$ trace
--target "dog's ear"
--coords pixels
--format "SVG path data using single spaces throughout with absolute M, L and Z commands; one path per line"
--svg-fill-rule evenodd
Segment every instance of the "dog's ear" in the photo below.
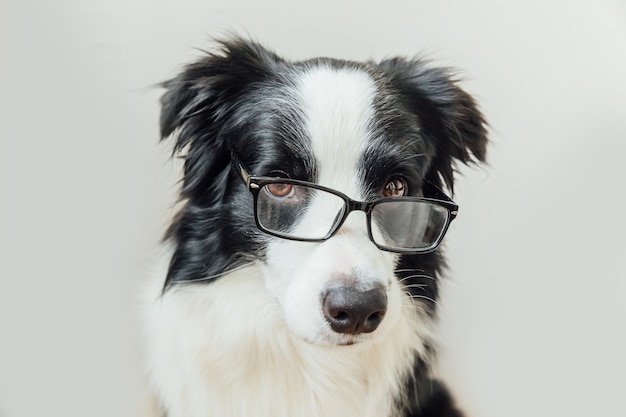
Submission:
M 417 117 L 423 132 L 434 142 L 435 154 L 426 178 L 437 185 L 441 185 L 441 179 L 452 192 L 453 189 L 454 174 L 456 161 L 466 164 L 485 162 L 487 143 L 487 124 L 475 101 L 467 92 L 460 88 L 453 72 L 447 69 L 434 67 L 421 60 L 408 60 L 400 58 L 394 58 L 380 62 L 379 66 L 389 78 L 392 84 L 405 98 L 405 103 Z
M 175 137 L 174 154 L 181 154 L 185 158 L 182 197 L 203 195 L 215 202 L 221 199 L 230 161 L 230 147 L 228 143 L 228 125 L 233 123 L 232 116 L 243 95 L 256 83 L 262 82 L 270 73 L 271 68 L 281 61 L 279 57 L 256 43 L 238 39 L 233 39 L 220 42 L 220 48 L 215 52 L 208 53 L 201 59 L 189 65 L 175 78 L 163 83 L 166 91 L 161 100 L 162 108 L 160 120 L 161 138 Z
M 166 90 L 161 100 L 162 107 L 160 125 L 162 140 L 171 137 L 174 141 L 174 154 L 184 158 L 184 172 L 182 182 L 181 197 L 186 201 L 166 233 L 165 238 L 176 241 L 176 249 L 171 259 L 164 289 L 174 282 L 183 282 L 201 279 L 210 280 L 231 266 L 234 261 L 231 248 L 240 238 L 230 235 L 228 239 L 223 239 L 216 224 L 223 221 L 224 212 L 221 203 L 228 189 L 229 174 L 231 170 L 232 139 L 237 136 L 237 127 L 245 123 L 245 114 L 241 115 L 241 105 L 246 99 L 246 93 L 251 91 L 271 75 L 273 66 L 278 65 L 281 59 L 258 44 L 238 39 L 220 42 L 220 48 L 185 67 L 177 77 L 163 84 Z

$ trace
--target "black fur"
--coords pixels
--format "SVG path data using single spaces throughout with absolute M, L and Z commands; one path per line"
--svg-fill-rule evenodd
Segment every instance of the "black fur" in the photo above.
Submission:
M 277 170 L 288 172 L 296 178 L 315 181 L 317 174 L 305 134 L 298 130 L 301 114 L 269 98 L 282 96 L 293 81 L 292 74 L 307 66 L 324 65 L 359 68 L 372 75 L 379 88 L 376 128 L 382 139 L 372 144 L 361 165 L 367 167 L 365 182 L 375 188 L 388 177 L 379 174 L 389 167 L 402 171 L 412 182 L 417 194 L 424 180 L 453 189 L 455 163 L 485 162 L 487 141 L 486 124 L 472 97 L 460 88 L 450 71 L 432 66 L 424 61 L 395 58 L 376 63 L 358 63 L 326 59 L 290 63 L 257 44 L 238 39 L 221 42 L 221 49 L 184 68 L 179 76 L 165 83 L 166 92 L 162 99 L 161 134 L 164 139 L 175 133 L 174 152 L 185 157 L 181 196 L 185 204 L 169 229 L 166 238 L 175 242 L 176 248 L 167 276 L 165 289 L 177 283 L 201 280 L 207 284 L 229 270 L 254 258 L 263 258 L 266 237 L 254 226 L 251 197 L 234 168 L 232 155 L 257 175 Z M 406 396 L 397 400 L 403 403 L 404 416 L 457 417 L 461 415 L 454 407 L 445 387 L 429 378 L 427 367 L 418 359 L 416 367 L 407 379 Z M 435 314 L 435 301 L 438 296 L 438 279 L 445 262 L 440 251 L 424 255 L 401 256 L 396 277 L 410 284 L 412 296 L 425 300 L 431 314 Z

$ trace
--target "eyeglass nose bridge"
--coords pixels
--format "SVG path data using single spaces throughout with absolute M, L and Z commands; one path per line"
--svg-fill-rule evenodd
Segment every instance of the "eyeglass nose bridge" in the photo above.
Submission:
M 371 204 L 370 202 L 358 201 L 350 199 L 349 201 L 348 199 L 348 207 L 347 214 L 351 213 L 353 211 L 362 211 L 366 213 L 366 214 L 369 212 Z
M 342 216 L 338 216 L 336 220 L 332 232 L 326 237 L 328 238 L 332 236 L 336 233 L 341 229 L 351 213 L 355 211 L 361 211 L 365 213 L 368 232 L 369 232 L 370 225 L 369 224 L 369 217 L 372 203 L 370 202 L 353 200 L 348 198 L 345 200 L 347 204 L 347 209 Z

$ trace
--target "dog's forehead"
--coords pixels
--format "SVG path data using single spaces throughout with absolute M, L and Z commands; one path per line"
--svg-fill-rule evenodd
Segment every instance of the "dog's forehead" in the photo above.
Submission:
M 309 67 L 299 74 L 296 81 L 296 91 L 303 119 L 305 133 L 310 141 L 316 164 L 317 180 L 320 184 L 337 189 L 355 198 L 363 198 L 362 169 L 359 162 L 362 158 L 372 138 L 372 129 L 374 114 L 374 106 L 377 89 L 376 83 L 368 73 L 358 68 L 337 68 L 325 65 Z

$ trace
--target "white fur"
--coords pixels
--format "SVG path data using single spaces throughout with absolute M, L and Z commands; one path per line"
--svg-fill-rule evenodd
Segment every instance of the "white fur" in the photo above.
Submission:
M 309 343 L 296 336 L 287 328 L 279 305 L 264 287 L 262 274 L 258 265 L 252 265 L 229 274 L 210 284 L 193 284 L 176 287 L 161 296 L 162 277 L 166 274 L 167 259 L 165 255 L 161 269 L 146 292 L 147 298 L 144 307 L 147 329 L 148 362 L 151 382 L 160 402 L 167 405 L 169 417 L 294 417 L 388 417 L 395 411 L 392 399 L 400 391 L 400 380 L 404 372 L 412 366 L 415 352 L 422 354 L 423 341 L 430 338 L 430 321 L 419 316 L 410 298 L 405 294 L 401 298 L 403 317 L 384 340 L 350 346 L 325 346 Z
M 359 199 L 364 196 L 360 181 L 362 177 L 357 164 L 371 138 L 370 125 L 374 114 L 373 105 L 376 91 L 376 87 L 372 78 L 362 71 L 346 69 L 338 70 L 326 67 L 316 67 L 305 72 L 299 80 L 298 89 L 299 100 L 306 120 L 305 127 L 311 141 L 319 172 L 319 183 L 343 192 L 352 198 Z
M 380 250 L 368 239 L 364 213 L 356 212 L 351 214 L 337 235 L 323 243 L 305 243 L 269 237 L 265 262 L 258 261 L 207 284 L 175 285 L 160 295 L 171 251 L 162 258 L 163 262 L 146 294 L 145 312 L 147 335 L 148 363 L 154 388 L 162 404 L 166 404 L 169 417 L 382 417 L 395 415 L 393 399 L 399 395 L 403 380 L 411 369 L 416 353 L 424 358 L 424 342 L 431 339 L 429 318 L 414 306 L 414 300 L 402 290 L 394 275 L 397 256 Z M 358 162 L 369 139 L 375 86 L 368 74 L 354 70 L 319 68 L 303 73 L 294 93 L 305 119 L 319 173 L 319 183 L 338 190 L 355 199 L 364 199 Z M 388 310 L 380 326 L 372 333 L 355 336 L 341 335 L 332 331 L 322 314 L 322 290 L 337 279 L 364 288 L 380 284 L 387 292 Z M 300 227 L 308 227 L 325 210 L 324 201 L 313 201 Z
M 264 270 L 268 288 L 282 306 L 285 319 L 291 331 L 308 341 L 324 344 L 350 343 L 385 337 L 400 316 L 400 289 L 393 275 L 397 255 L 381 251 L 368 239 L 366 220 L 362 212 L 352 212 L 336 237 L 320 244 L 309 244 L 284 240 L 271 241 L 267 249 L 267 260 Z M 313 153 L 318 167 L 319 183 L 337 190 L 355 199 L 364 200 L 364 192 L 361 180 L 363 176 L 358 163 L 372 134 L 370 130 L 376 87 L 370 76 L 361 71 L 345 69 L 337 70 L 325 67 L 317 67 L 306 72 L 300 78 L 295 95 L 305 119 L 305 129 L 311 141 Z M 355 336 L 340 335 L 332 330 L 323 315 L 321 303 L 323 291 L 332 281 L 350 280 L 350 284 L 370 289 L 377 284 L 386 289 L 388 300 L 388 310 L 382 323 L 374 333 Z M 299 229 L 313 228 L 320 216 L 328 216 L 328 202 L 319 198 L 310 203 Z M 330 215 L 331 220 L 337 212 L 336 207 Z

